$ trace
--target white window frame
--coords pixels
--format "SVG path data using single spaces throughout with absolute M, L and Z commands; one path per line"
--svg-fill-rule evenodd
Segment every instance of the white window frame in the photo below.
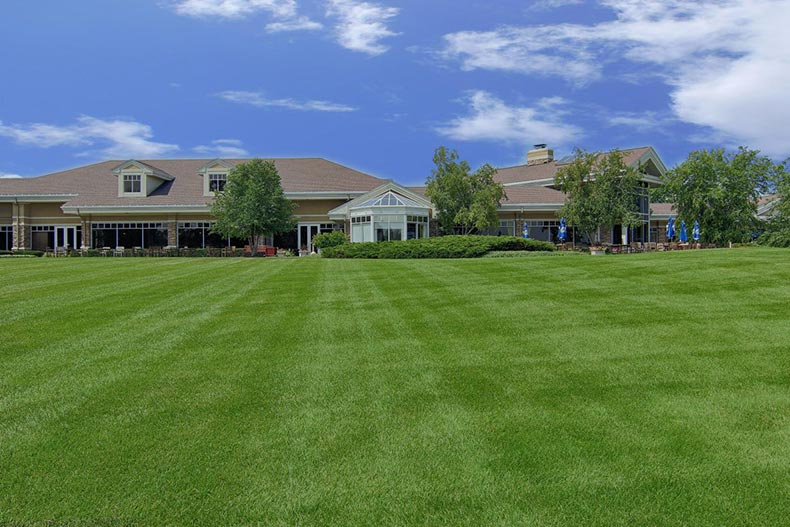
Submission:
M 224 188 L 227 182 L 228 172 L 212 172 L 207 174 L 208 180 L 208 184 L 209 192 L 221 192 Z M 217 187 L 220 187 L 219 182 L 221 182 L 221 188 L 213 189 L 211 188 L 213 182 L 217 182 Z
M 141 194 L 143 189 L 143 178 L 141 173 L 126 173 L 122 175 L 122 193 L 126 195 L 130 194 L 137 195 Z M 127 190 L 127 183 L 130 183 L 130 188 L 134 189 L 134 185 L 136 182 L 138 186 L 138 190 Z

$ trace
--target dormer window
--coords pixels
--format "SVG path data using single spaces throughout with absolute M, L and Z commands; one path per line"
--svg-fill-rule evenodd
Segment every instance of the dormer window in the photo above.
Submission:
M 142 176 L 139 174 L 123 174 L 123 193 L 141 193 L 142 189 Z
M 227 179 L 227 174 L 223 173 L 208 173 L 209 183 L 209 192 L 220 192 L 224 190 Z

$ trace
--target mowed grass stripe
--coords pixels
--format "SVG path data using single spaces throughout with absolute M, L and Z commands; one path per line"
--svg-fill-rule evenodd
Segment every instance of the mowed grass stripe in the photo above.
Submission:
M 185 289 L 174 276 L 161 295 L 150 295 L 120 303 L 127 312 L 123 317 L 114 317 L 104 312 L 92 317 L 84 317 L 67 308 L 65 312 L 80 316 L 77 323 L 65 315 L 66 330 L 59 336 L 36 331 L 41 338 L 39 349 L 24 355 L 17 354 L 8 362 L 8 375 L 2 376 L 9 386 L 28 386 L 32 393 L 24 390 L 4 391 L 14 397 L 0 399 L 0 407 L 10 416 L 14 415 L 13 401 L 26 401 L 36 404 L 53 396 L 64 397 L 62 386 L 67 384 L 73 391 L 85 393 L 91 386 L 106 383 L 149 367 L 150 360 L 162 360 L 173 347 L 175 343 L 187 337 L 191 328 L 212 317 L 219 316 L 223 304 L 244 293 L 233 280 L 215 281 Z M 20 415 L 29 415 L 25 406 L 16 408 Z M 43 378 L 48 381 L 45 385 L 35 382 Z M 97 369 L 105 375 L 96 376 Z M 112 295 L 124 294 L 113 290 Z M 207 302 L 215 294 L 220 296 Z M 47 324 L 41 320 L 36 323 Z
M 15 323 L 2 327 L 8 336 L 0 347 L 0 522 L 136 523 L 146 525 L 419 525 L 670 525 L 779 525 L 790 513 L 790 367 L 789 340 L 790 270 L 786 251 L 739 250 L 586 258 L 523 258 L 455 261 L 171 260 L 102 261 L 97 265 L 67 259 L 11 262 L 36 269 L 35 279 L 80 283 L 100 298 L 113 300 L 103 319 L 93 312 L 71 313 L 90 305 L 56 287 L 64 314 L 54 318 L 40 288 L 23 319 L 35 334 Z M 26 274 L 16 268 L 13 295 L 0 284 L 0 298 L 22 299 Z M 148 275 L 157 278 L 149 287 L 115 290 L 115 283 Z M 88 268 L 100 271 L 94 284 L 83 278 Z M 46 337 L 70 333 L 60 344 Z M 37 304 L 48 317 L 35 317 Z

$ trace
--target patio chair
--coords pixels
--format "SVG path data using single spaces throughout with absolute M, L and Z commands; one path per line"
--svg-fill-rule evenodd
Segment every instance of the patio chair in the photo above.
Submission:
M 266 256 L 266 247 L 263 245 L 258 245 L 257 248 L 256 255 L 261 256 Z
M 117 246 L 114 250 L 113 252 L 113 256 L 124 256 L 125 252 L 125 247 L 121 246 Z
M 243 256 L 251 256 L 252 254 L 252 250 L 250 245 L 245 245 L 243 249 Z

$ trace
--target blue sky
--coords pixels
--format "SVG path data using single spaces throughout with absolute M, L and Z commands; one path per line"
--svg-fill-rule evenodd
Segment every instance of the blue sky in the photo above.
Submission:
M 578 146 L 591 150 L 653 145 L 670 166 L 696 148 L 747 145 L 780 160 L 790 154 L 790 2 L 783 0 L 608 0 L 597 2 L 570 0 L 513 1 L 200 0 L 10 0 L 0 3 L 3 81 L 0 85 L 0 176 L 33 176 L 108 158 L 319 156 L 407 184 L 420 184 L 431 171 L 433 150 L 441 144 L 455 148 L 475 166 L 488 162 L 500 167 L 521 163 L 533 143 L 549 143 L 560 156 Z

